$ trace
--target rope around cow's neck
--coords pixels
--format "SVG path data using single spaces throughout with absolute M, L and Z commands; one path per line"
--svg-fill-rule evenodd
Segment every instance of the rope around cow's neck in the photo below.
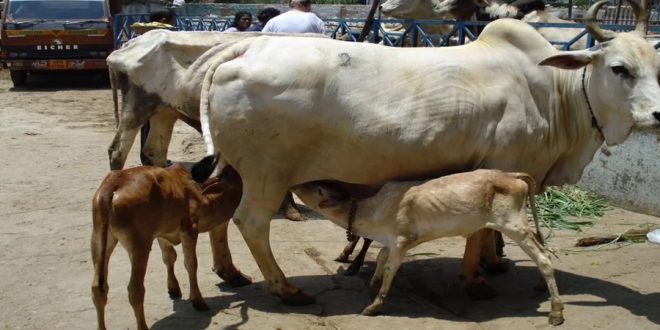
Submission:
M 355 217 L 357 209 L 357 200 L 353 198 L 351 198 L 350 203 L 350 208 L 348 216 L 348 221 L 346 233 L 348 242 L 353 242 L 358 239 L 358 236 L 353 233 L 352 230 L 352 226 L 355 219 Z
M 592 127 L 595 127 L 598 131 L 603 139 L 605 139 L 605 137 L 601 127 L 600 126 L 595 116 L 586 90 L 585 79 L 587 68 L 585 65 L 583 70 L 582 77 L 582 90 L 586 101 L 588 106 L 588 108 L 592 117 Z

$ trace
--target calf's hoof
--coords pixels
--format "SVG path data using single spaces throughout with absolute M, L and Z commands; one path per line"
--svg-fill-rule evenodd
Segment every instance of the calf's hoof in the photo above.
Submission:
M 169 290 L 168 288 L 168 293 L 171 299 L 178 299 L 182 297 L 182 293 L 180 289 L 181 288 L 170 288 Z
M 353 276 L 357 275 L 362 265 L 354 262 L 347 268 L 343 275 L 346 276 Z
M 285 305 L 292 306 L 300 306 L 309 305 L 315 303 L 315 297 L 306 294 L 301 290 L 299 290 L 295 293 L 287 296 L 279 297 Z
M 551 312 L 549 316 L 549 324 L 556 326 L 561 325 L 564 321 L 563 315 L 562 312 Z
M 209 310 L 209 308 L 205 301 L 202 299 L 198 299 L 200 300 L 195 300 L 191 301 L 193 308 L 199 311 L 205 311 Z
M 497 297 L 497 291 L 485 281 L 482 281 L 477 283 L 471 283 L 467 284 L 465 288 L 470 298 L 477 300 L 482 300 L 491 299 Z
M 366 307 L 365 307 L 361 314 L 365 316 L 374 316 L 378 314 L 381 308 L 381 305 L 372 304 Z
M 304 216 L 299 211 L 292 207 L 290 207 L 285 210 L 284 214 L 287 219 L 291 221 L 304 221 L 306 220 Z
M 510 260 L 506 259 L 501 259 L 501 262 L 497 263 L 490 263 L 492 264 L 484 263 L 482 267 L 486 274 L 493 275 L 498 275 L 506 273 L 510 270 L 511 264 Z
M 350 262 L 349 257 L 349 256 L 343 253 L 338 256 L 338 257 L 333 260 L 335 261 L 345 263 L 346 263 Z

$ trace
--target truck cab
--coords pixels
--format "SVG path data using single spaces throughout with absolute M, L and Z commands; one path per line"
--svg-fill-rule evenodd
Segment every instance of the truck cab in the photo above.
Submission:
M 23 86 L 31 73 L 58 70 L 107 70 L 106 57 L 114 49 L 111 15 L 108 0 L 5 0 L 1 18 L 0 37 L 0 59 L 3 69 L 9 69 L 14 86 Z

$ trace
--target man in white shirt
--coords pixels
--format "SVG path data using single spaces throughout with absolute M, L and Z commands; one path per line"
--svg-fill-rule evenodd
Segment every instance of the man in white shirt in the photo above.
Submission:
M 311 0 L 290 0 L 289 6 L 290 10 L 269 20 L 264 27 L 262 32 L 273 32 L 296 33 L 318 33 L 323 34 L 325 31 L 325 26 L 323 21 L 311 11 Z

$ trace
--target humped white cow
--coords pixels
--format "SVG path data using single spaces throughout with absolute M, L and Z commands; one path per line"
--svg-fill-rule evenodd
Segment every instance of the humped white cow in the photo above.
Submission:
M 272 293 L 288 304 L 308 304 L 314 299 L 289 283 L 273 257 L 269 242 L 269 221 L 289 187 L 316 180 L 334 180 L 351 183 L 378 186 L 392 180 L 414 178 L 419 179 L 479 168 L 489 168 L 529 173 L 541 187 L 576 182 L 603 142 L 613 146 L 622 143 L 634 129 L 658 129 L 660 122 L 660 89 L 657 78 L 660 67 L 660 59 L 653 48 L 643 39 L 644 13 L 638 4 L 631 1 L 638 20 L 636 32 L 618 33 L 602 30 L 594 20 L 597 10 L 607 2 L 601 1 L 588 10 L 588 31 L 601 44 L 588 50 L 559 52 L 530 26 L 517 20 L 503 19 L 490 23 L 476 41 L 464 46 L 441 48 L 390 48 L 367 44 L 315 39 L 262 37 L 239 43 L 224 51 L 207 73 L 200 106 L 202 127 L 210 154 L 220 151 L 223 159 L 240 173 L 244 185 L 243 196 L 233 218 L 243 235 Z
M 450 16 L 456 19 L 468 20 L 482 8 L 487 17 L 484 19 L 513 18 L 518 18 L 525 22 L 532 23 L 553 23 L 576 24 L 575 22 L 561 19 L 544 10 L 543 0 L 524 0 L 516 1 L 510 4 L 494 1 L 452 0 L 387 0 L 381 4 L 382 12 L 389 16 L 410 19 L 445 19 Z M 552 42 L 568 42 L 582 32 L 581 28 L 549 28 L 538 28 L 542 36 Z M 581 38 L 570 46 L 571 49 L 584 49 L 586 45 L 586 36 Z M 483 16 L 478 19 L 484 20 Z

